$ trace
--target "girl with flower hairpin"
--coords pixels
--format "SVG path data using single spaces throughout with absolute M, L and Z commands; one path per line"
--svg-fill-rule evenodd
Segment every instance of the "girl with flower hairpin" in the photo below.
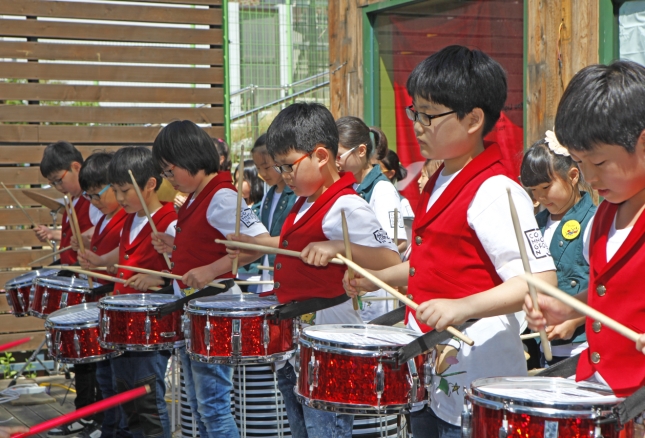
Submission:
M 520 177 L 522 185 L 530 191 L 534 200 L 540 203 L 544 210 L 536 215 L 537 223 L 549 248 L 557 269 L 558 287 L 569 294 L 574 295 L 587 289 L 589 277 L 589 266 L 583 255 L 583 237 L 590 220 L 594 215 L 596 210 L 590 190 L 583 181 L 581 172 L 566 148 L 559 144 L 553 131 L 546 131 L 546 138 L 536 142 L 526 151 L 521 167 Z M 584 329 L 585 317 L 546 328 L 552 348 L 553 360 L 547 363 L 543 353 L 540 361 L 542 366 L 548 366 L 581 352 L 587 347 Z

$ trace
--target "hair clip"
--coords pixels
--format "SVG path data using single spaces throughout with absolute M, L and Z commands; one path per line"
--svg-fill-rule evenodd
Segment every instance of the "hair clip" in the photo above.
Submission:
M 554 132 L 550 130 L 546 132 L 545 140 L 549 148 L 554 154 L 568 157 L 570 154 L 568 150 L 563 146 L 559 143 Z

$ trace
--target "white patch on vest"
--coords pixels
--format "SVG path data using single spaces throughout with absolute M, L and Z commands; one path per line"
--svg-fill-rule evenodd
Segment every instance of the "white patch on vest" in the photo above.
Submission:
M 375 238 L 377 242 L 381 243 L 381 244 L 389 242 L 391 240 L 386 232 L 381 228 L 373 233 L 374 237 Z
M 542 234 L 539 229 L 525 230 L 524 232 L 529 242 L 532 252 L 536 259 L 550 257 L 551 255 L 547 246 L 544 241 Z
M 396 228 L 402 228 L 404 227 L 403 220 L 403 216 L 400 210 L 398 213 L 398 227 Z M 396 227 L 394 225 L 394 211 L 389 211 L 389 219 L 390 227 L 392 228 Z
M 240 221 L 248 228 L 249 228 L 253 225 L 260 222 L 260 220 L 254 213 L 251 209 L 247 208 L 241 212 Z

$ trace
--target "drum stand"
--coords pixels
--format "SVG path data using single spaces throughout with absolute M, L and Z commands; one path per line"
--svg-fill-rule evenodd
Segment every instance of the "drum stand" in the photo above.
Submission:
M 52 374 L 42 361 L 37 357 L 46 343 L 46 339 L 43 340 L 36 350 L 35 349 L 31 356 L 25 362 L 23 366 L 20 370 L 12 379 L 8 386 L 9 387 L 14 386 L 17 382 L 17 381 L 22 375 L 26 369 L 29 365 L 31 363 L 35 360 L 39 362 L 43 367 L 44 371 L 49 375 Z
M 56 227 L 57 216 L 60 210 L 63 206 L 61 205 L 60 207 L 55 210 L 50 210 L 50 214 L 52 218 L 52 228 L 55 229 Z M 52 251 L 56 253 L 56 241 L 52 240 L 51 242 L 52 246 Z

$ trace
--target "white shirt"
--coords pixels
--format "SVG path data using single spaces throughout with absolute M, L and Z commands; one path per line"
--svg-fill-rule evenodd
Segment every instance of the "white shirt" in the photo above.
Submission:
M 436 365 L 431 391 L 431 408 L 442 419 L 454 425 L 460 425 L 463 406 L 463 387 L 469 387 L 471 382 L 477 378 L 497 376 L 526 376 L 527 371 L 522 343 L 519 337 L 520 325 L 515 313 L 481 319 L 464 332 L 476 342 L 472 347 L 452 338 L 439 346 L 443 353 Z M 525 243 L 533 273 L 555 270 L 555 266 L 542 237 L 533 214 L 533 205 L 525 190 L 509 178 L 500 175 L 489 178 L 481 185 L 470 204 L 467 213 L 467 223 L 473 229 L 501 279 L 507 281 L 524 271 L 510 213 L 506 188 L 509 187 L 517 210 L 521 227 L 526 238 Z M 428 210 L 458 173 L 446 176 L 440 174 L 428 204 Z M 415 320 L 411 318 L 408 323 L 411 328 L 419 330 Z M 437 349 L 431 353 L 437 358 Z M 466 273 L 463 281 L 467 281 Z
M 100 210 L 90 203 L 89 210 L 88 215 L 89 213 L 89 219 L 94 227 L 99 221 L 103 214 Z M 81 197 L 77 197 L 72 200 L 72 205 L 75 207 Z M 57 201 L 62 204 L 65 204 L 64 198 L 57 198 Z M 66 214 L 65 220 L 65 224 L 69 219 Z
M 99 230 L 99 234 L 101 234 L 104 230 L 109 222 L 111 221 L 114 216 L 114 214 L 112 217 L 108 218 L 106 217 L 101 225 L 100 229 Z
M 148 222 L 147 215 L 140 216 L 137 214 L 135 214 L 130 230 L 129 242 L 132 243 L 136 238 L 141 231 Z M 157 230 L 160 232 L 164 232 L 174 237 L 176 233 L 175 227 L 178 220 L 173 220 L 169 225 L 165 231 Z M 159 209 L 150 213 L 154 221 L 154 215 Z
M 561 222 L 561 220 L 557 220 L 557 221 L 552 220 L 551 215 L 549 215 L 547 219 L 547 221 L 544 234 L 544 241 L 547 247 L 549 247 L 555 232 Z
M 404 197 L 400 199 L 403 217 L 406 218 L 413 218 L 415 217 L 414 212 L 408 199 Z
M 272 202 L 269 208 L 268 227 L 271 228 L 275 211 L 279 203 L 282 192 L 279 193 L 275 190 L 272 200 Z M 263 281 L 269 281 L 273 280 L 273 276 L 271 271 L 265 270 L 261 270 L 260 273 L 261 273 L 260 278 Z M 273 285 L 269 284 L 261 284 L 258 289 L 258 293 L 261 293 L 269 291 L 273 289 Z M 265 255 L 262 260 L 262 265 L 267 266 L 269 265 L 269 259 L 267 255 Z M 263 207 L 266 200 L 266 194 L 261 204 Z
M 391 182 L 380 180 L 375 185 L 369 203 L 369 205 L 375 214 L 381 226 L 387 233 L 390 238 L 394 238 L 394 210 L 398 209 L 398 238 L 402 240 L 406 238 L 404 223 L 403 218 L 404 217 L 400 197 L 395 187 Z M 354 184 L 354 190 L 358 188 L 359 184 Z

